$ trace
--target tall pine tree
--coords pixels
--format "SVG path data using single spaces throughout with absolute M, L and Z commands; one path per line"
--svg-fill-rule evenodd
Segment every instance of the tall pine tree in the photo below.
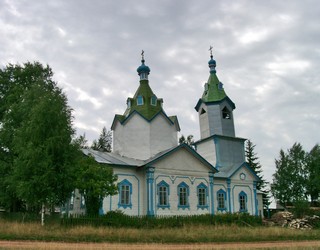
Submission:
M 248 164 L 260 179 L 261 181 L 257 183 L 257 190 L 263 192 L 263 206 L 267 208 L 270 204 L 269 199 L 270 199 L 269 192 L 268 187 L 267 189 L 268 183 L 265 179 L 264 180 L 262 166 L 259 161 L 259 159 L 255 150 L 256 145 L 252 143 L 252 141 L 251 140 L 247 140 L 245 149 L 246 161 Z

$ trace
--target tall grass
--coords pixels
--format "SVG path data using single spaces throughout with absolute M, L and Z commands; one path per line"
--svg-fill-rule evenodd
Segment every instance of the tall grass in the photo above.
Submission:
M 83 226 L 69 227 L 65 227 L 58 225 L 48 225 L 43 227 L 38 223 L 24 222 L 26 223 L 11 222 L 0 219 L 0 239 L 5 240 L 26 240 L 76 242 L 96 242 L 149 243 L 192 243 L 225 242 L 243 242 L 266 241 L 301 240 L 320 240 L 320 230 L 310 230 L 306 231 L 275 227 L 241 227 L 237 225 L 187 225 L 177 228 L 155 228 L 151 229 L 141 228 L 124 228 L 102 227 Z

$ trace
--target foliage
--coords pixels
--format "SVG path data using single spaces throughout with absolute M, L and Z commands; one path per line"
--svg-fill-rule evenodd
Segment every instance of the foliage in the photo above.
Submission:
M 25 207 L 37 209 L 41 203 L 52 205 L 62 203 L 70 193 L 73 187 L 74 159 L 78 149 L 70 142 L 73 134 L 71 109 L 68 105 L 66 96 L 52 79 L 53 75 L 52 70 L 48 65 L 45 67 L 37 62 L 20 65 L 9 64 L 6 68 L 0 70 L 0 153 L 1 157 L 0 174 L 0 204 L 10 210 L 20 210 Z
M 112 132 L 106 130 L 106 126 L 105 128 L 104 126 L 98 140 L 94 140 L 91 147 L 92 149 L 97 150 L 103 152 L 111 152 L 112 146 Z
M 62 225 L 71 226 L 89 225 L 96 226 L 109 226 L 116 227 L 139 228 L 171 228 L 187 226 L 204 225 L 223 225 L 254 226 L 258 226 L 262 225 L 262 221 L 260 217 L 250 215 L 246 213 L 234 213 L 218 214 L 214 216 L 208 214 L 202 215 L 174 216 L 158 216 L 154 217 L 144 216 L 131 216 L 123 214 L 121 211 L 112 211 L 102 216 L 76 216 L 66 217 L 62 219 Z
M 245 151 L 246 161 L 248 164 L 260 179 L 260 182 L 257 183 L 257 190 L 259 190 L 263 192 L 263 206 L 267 208 L 270 204 L 269 198 L 270 200 L 269 191 L 267 188 L 268 183 L 264 178 L 262 172 L 263 172 L 262 167 L 262 166 L 259 161 L 259 159 L 255 150 L 256 145 L 252 143 L 252 141 L 251 140 L 247 140 L 245 148 Z
M 188 145 L 192 145 L 194 142 L 193 137 L 195 136 L 191 135 L 188 135 L 186 139 L 184 135 L 180 135 L 182 136 L 179 138 L 179 144 L 180 144 L 184 143 Z
M 97 163 L 92 156 L 82 156 L 79 160 L 77 167 L 78 167 L 77 174 L 77 181 L 76 186 L 84 197 L 86 205 L 86 213 L 90 215 L 99 215 L 99 208 L 101 207 L 102 201 L 105 196 L 111 195 L 115 195 L 117 192 L 117 186 L 114 184 L 117 179 L 110 167 Z
M 306 171 L 307 178 L 306 183 L 306 191 L 309 196 L 310 194 L 311 202 L 315 205 L 319 198 L 320 192 L 320 145 L 316 144 L 311 150 L 307 156 Z
M 276 171 L 273 175 L 273 182 L 271 187 L 274 197 L 285 207 L 289 204 L 301 200 L 306 200 L 306 191 L 305 184 L 306 176 L 305 172 L 306 168 L 306 154 L 302 147 L 300 143 L 295 143 L 286 153 L 281 149 L 279 159 L 275 160 L 276 167 Z
M 298 218 L 302 218 L 306 216 L 307 215 L 311 214 L 310 206 L 308 201 L 304 200 L 298 200 L 293 203 L 293 214 Z
M 81 135 L 73 140 L 73 143 L 77 145 L 78 145 L 79 148 L 88 148 L 87 144 L 88 142 L 86 138 L 85 132 L 83 135 Z

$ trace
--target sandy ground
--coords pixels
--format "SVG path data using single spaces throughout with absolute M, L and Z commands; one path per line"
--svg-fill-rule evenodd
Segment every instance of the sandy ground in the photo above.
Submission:
M 224 243 L 188 244 L 134 244 L 100 243 L 69 243 L 47 242 L 16 241 L 0 241 L 0 249 L 90 249 L 115 249 L 119 250 L 126 249 L 134 250 L 159 249 L 178 250 L 199 249 L 320 249 L 320 241 L 302 241 L 296 242 L 297 241 L 288 242 L 290 241 L 282 242 L 268 242 L 246 243 Z

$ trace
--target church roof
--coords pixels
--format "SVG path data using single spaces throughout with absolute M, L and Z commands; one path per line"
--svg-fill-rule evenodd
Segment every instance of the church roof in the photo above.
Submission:
M 211 53 L 211 61 L 210 59 L 208 63 L 210 70 L 210 75 L 207 83 L 205 83 L 204 90 L 203 94 L 196 107 L 195 107 L 198 112 L 197 106 L 199 108 L 200 104 L 203 102 L 207 104 L 214 103 L 218 103 L 224 100 L 227 100 L 233 108 L 234 109 L 235 109 L 235 105 L 232 101 L 226 94 L 224 90 L 223 85 L 219 80 L 216 74 L 216 68 L 215 70 L 216 65 L 216 61 L 214 60 L 212 54 L 212 50 Z M 212 47 L 209 48 L 212 49 Z
M 186 149 L 190 153 L 215 173 L 219 171 L 192 148 L 186 144 L 183 143 L 175 147 L 165 150 L 146 160 L 141 160 L 125 157 L 115 153 L 111 152 L 102 152 L 91 149 L 82 149 L 82 152 L 86 155 L 92 155 L 98 163 L 118 166 L 137 167 L 143 167 L 154 163 L 161 160 L 182 148 Z
M 118 120 L 122 124 L 134 114 L 136 113 L 138 114 L 148 121 L 152 121 L 158 114 L 163 114 L 172 124 L 176 124 L 178 132 L 180 129 L 178 121 L 177 116 L 167 116 L 164 111 L 162 107 L 163 99 L 156 96 L 153 92 L 149 84 L 148 76 L 150 72 L 150 68 L 145 65 L 144 54 L 143 50 L 141 56 L 142 54 L 141 66 L 138 67 L 137 71 L 140 77 L 140 83 L 138 88 L 132 98 L 127 98 L 127 108 L 122 116 L 119 114 L 115 115 L 113 123 L 111 128 L 113 129 L 116 121 Z

